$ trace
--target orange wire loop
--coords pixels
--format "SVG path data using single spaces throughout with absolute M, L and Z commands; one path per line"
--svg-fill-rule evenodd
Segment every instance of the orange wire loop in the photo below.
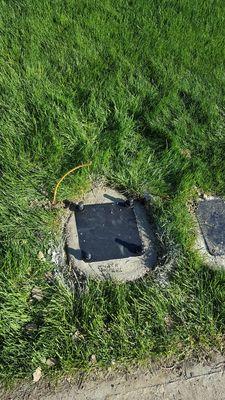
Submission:
M 52 204 L 55 205 L 56 203 L 56 198 L 58 189 L 61 183 L 65 178 L 67 176 L 76 170 L 80 169 L 81 168 L 90 166 L 92 163 L 93 162 L 88 162 L 90 163 L 81 164 L 68 171 L 67 173 L 63 175 L 57 183 L 54 189 L 53 194 L 53 199 Z

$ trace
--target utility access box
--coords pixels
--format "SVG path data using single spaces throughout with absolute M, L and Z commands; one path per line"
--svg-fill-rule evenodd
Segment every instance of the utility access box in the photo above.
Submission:
M 215 198 L 202 201 L 199 204 L 196 212 L 201 231 L 209 253 L 213 256 L 225 256 L 225 200 L 218 198 Z
M 129 199 L 117 191 L 107 187 L 102 186 L 93 188 L 84 198 L 82 202 L 74 204 L 66 229 L 66 246 L 69 264 L 75 274 L 82 275 L 96 279 L 112 279 L 120 281 L 130 281 L 140 278 L 153 269 L 157 262 L 157 242 L 155 225 L 151 220 L 145 206 L 141 201 Z
M 126 258 L 131 257 L 136 257 L 141 255 L 143 251 L 143 247 L 137 225 L 137 222 L 132 201 L 131 202 L 122 201 L 113 203 L 86 205 L 80 209 L 78 208 L 75 214 L 79 243 L 83 259 L 86 261 L 92 262 Z

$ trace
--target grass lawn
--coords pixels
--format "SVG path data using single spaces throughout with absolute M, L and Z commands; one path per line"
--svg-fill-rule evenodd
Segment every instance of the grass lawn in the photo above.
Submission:
M 0 2 L 0 248 L 0 377 L 3 381 L 29 376 L 39 365 L 46 374 L 50 369 L 45 364 L 45 359 L 53 357 L 58 361 L 53 370 L 68 372 L 75 368 L 88 368 L 91 355 L 95 355 L 99 366 L 110 366 L 112 361 L 123 362 L 176 355 L 180 358 L 215 348 L 223 352 L 225 327 L 225 274 L 207 269 L 192 249 L 194 234 L 192 220 L 188 212 L 187 204 L 196 193 L 196 188 L 220 195 L 225 195 L 225 52 L 224 48 L 225 26 L 224 0 L 197 0 L 54 0 L 6 0 Z M 89 186 L 91 172 L 93 180 L 103 176 L 110 184 L 134 194 L 153 193 L 159 196 L 155 208 L 156 221 L 163 233 L 164 245 L 169 248 L 168 260 L 172 259 L 175 266 L 168 286 L 162 287 L 151 277 L 136 283 L 124 284 L 89 282 L 87 290 L 73 294 L 58 279 L 51 285 L 45 276 L 56 267 L 50 261 L 40 262 L 37 255 L 40 250 L 45 254 L 57 238 L 59 211 L 46 209 L 34 204 L 50 199 L 55 182 L 68 170 L 80 163 L 90 161 L 94 162 L 89 170 L 84 169 L 66 179 L 59 190 L 58 199 L 74 198 Z M 31 301 L 31 292 L 34 287 L 41 288 L 44 299 Z M 35 324 L 36 329 L 27 329 L 27 324 Z

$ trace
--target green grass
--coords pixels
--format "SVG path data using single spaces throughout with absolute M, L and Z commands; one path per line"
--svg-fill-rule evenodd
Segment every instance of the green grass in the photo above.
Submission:
M 206 268 L 192 249 L 194 236 L 192 223 L 186 205 L 196 193 L 195 188 L 221 195 L 225 194 L 225 164 L 224 159 L 225 137 L 225 55 L 224 51 L 225 17 L 224 2 L 220 0 L 179 1 L 127 0 L 9 0 L 0 2 L 0 214 L 0 377 L 3 381 L 29 376 L 39 366 L 48 372 L 43 362 L 44 358 L 54 357 L 58 360 L 55 370 L 66 372 L 78 368 L 88 368 L 91 355 L 95 354 L 100 367 L 110 365 L 112 361 L 123 362 L 170 356 L 183 357 L 216 348 L 223 352 L 225 317 L 225 275 Z M 91 169 L 92 179 L 105 178 L 109 183 L 129 192 L 139 195 L 147 191 L 160 196 L 155 208 L 156 221 L 163 234 L 164 245 L 170 249 L 169 256 L 176 260 L 169 286 L 162 287 L 151 277 L 140 282 L 126 284 L 89 282 L 87 290 L 73 294 L 57 280 L 51 286 L 46 279 L 46 273 L 56 267 L 49 261 L 42 263 L 37 259 L 38 250 L 46 254 L 53 241 L 57 242 L 58 211 L 30 205 L 36 200 L 43 202 L 51 198 L 55 182 L 68 170 L 78 164 L 89 160 L 93 162 Z M 89 170 L 83 170 L 65 180 L 59 191 L 59 199 L 74 198 L 90 183 Z M 29 301 L 33 286 L 41 286 L 44 296 L 42 301 Z M 28 333 L 25 327 L 29 323 L 36 323 L 37 329 Z

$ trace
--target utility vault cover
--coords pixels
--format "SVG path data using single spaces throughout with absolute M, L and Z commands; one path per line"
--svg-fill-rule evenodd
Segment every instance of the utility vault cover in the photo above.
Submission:
M 116 191 L 105 187 L 97 187 L 85 196 L 83 200 L 84 206 L 75 208 L 71 213 L 67 227 L 67 251 L 70 264 L 78 274 L 83 274 L 90 277 L 100 279 L 114 279 L 122 281 L 133 280 L 142 276 L 153 268 L 157 261 L 156 240 L 154 226 L 150 222 L 145 209 L 145 206 L 138 201 L 130 201 Z
M 225 255 L 225 202 L 221 199 L 211 199 L 209 200 L 201 201 L 198 206 L 197 211 L 197 216 L 204 239 L 208 249 L 209 253 L 214 256 L 220 256 Z
M 221 268 L 225 269 L 225 203 L 224 199 L 216 197 L 211 197 L 205 196 L 203 200 L 199 200 L 198 205 L 196 211 L 196 215 L 198 224 L 196 227 L 196 243 L 195 247 L 197 251 L 201 254 L 203 258 L 205 263 L 211 267 Z
M 126 205 L 126 202 L 117 202 L 105 204 L 86 205 L 83 210 L 78 210 L 75 215 L 80 247 L 84 259 L 89 258 L 91 262 L 125 258 L 137 256 L 142 253 L 142 245 L 137 226 L 137 223 L 134 211 L 132 207 Z

